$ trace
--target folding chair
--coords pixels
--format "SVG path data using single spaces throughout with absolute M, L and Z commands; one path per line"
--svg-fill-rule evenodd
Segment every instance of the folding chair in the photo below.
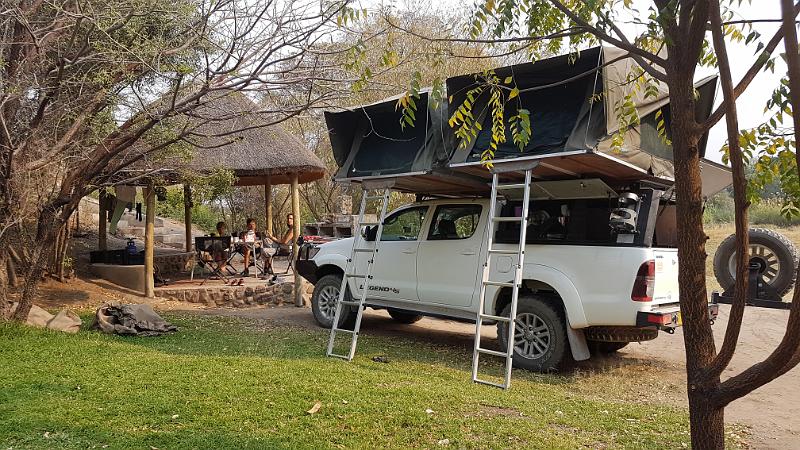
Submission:
M 197 255 L 197 264 L 204 269 L 209 269 L 200 285 L 202 285 L 211 277 L 215 275 L 227 283 L 228 277 L 223 273 L 223 269 L 228 265 L 229 261 L 228 254 L 230 253 L 231 237 L 227 236 L 224 237 L 195 237 L 195 247 Z M 204 258 L 207 255 L 211 255 L 209 259 Z

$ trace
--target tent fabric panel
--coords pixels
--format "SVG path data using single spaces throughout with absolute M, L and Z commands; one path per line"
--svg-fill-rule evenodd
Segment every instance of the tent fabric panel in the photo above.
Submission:
M 636 106 L 639 117 L 643 117 L 655 111 L 668 102 L 668 89 L 665 83 L 656 83 L 655 88 L 656 95 L 645 97 L 645 91 L 637 88 L 636 83 L 632 83 L 630 79 L 631 74 L 638 74 L 643 70 L 631 57 L 625 57 L 629 52 L 615 47 L 604 46 L 602 50 L 602 58 L 604 66 L 602 70 L 602 76 L 605 94 L 604 101 L 607 109 L 606 120 L 606 130 L 608 134 L 612 134 L 619 130 L 619 121 L 617 116 L 614 112 L 617 105 L 621 105 L 624 101 L 626 96 L 631 95 L 631 99 Z
M 566 55 L 495 69 L 495 74 L 502 80 L 511 75 L 514 84 L 521 92 L 517 101 L 506 105 L 505 118 L 508 124 L 508 118 L 516 114 L 520 105 L 531 112 L 532 139 L 521 151 L 513 142 L 510 127 L 506 128 L 506 143 L 500 145 L 495 153 L 495 159 L 512 158 L 522 155 L 541 154 L 579 149 L 593 148 L 593 142 L 588 142 L 584 136 L 574 137 L 574 133 L 598 135 L 596 128 L 588 128 L 590 115 L 595 110 L 588 100 L 599 86 L 594 86 L 599 77 L 596 71 L 600 58 L 600 46 L 582 51 L 577 55 Z M 453 155 L 451 164 L 479 160 L 481 152 L 488 148 L 491 138 L 491 116 L 486 112 L 489 92 L 483 92 L 472 107 L 481 114 L 475 119 L 484 125 L 476 139 L 466 145 L 460 145 Z M 480 85 L 481 74 L 471 74 L 447 79 L 448 96 L 452 97 L 449 114 L 453 114 L 466 98 L 467 91 Z
M 356 128 L 354 125 L 358 119 L 358 113 L 355 111 L 349 111 L 331 112 L 325 111 L 324 115 L 334 158 L 339 167 L 343 166 L 350 152 L 354 138 Z

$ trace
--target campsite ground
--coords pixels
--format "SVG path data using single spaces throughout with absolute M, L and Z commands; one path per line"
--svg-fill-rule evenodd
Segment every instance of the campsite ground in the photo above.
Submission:
M 381 311 L 366 315 L 357 359 L 350 364 L 322 357 L 327 333 L 316 326 L 308 309 L 289 307 L 241 309 L 208 309 L 185 303 L 156 300 L 153 305 L 183 328 L 177 335 L 151 339 L 123 339 L 84 331 L 75 336 L 5 325 L 0 326 L 0 360 L 12 362 L 0 367 L 0 446 L 17 448 L 46 447 L 176 447 L 241 446 L 306 447 L 326 441 L 332 447 L 395 446 L 517 447 L 527 444 L 536 447 L 676 447 L 688 444 L 682 340 L 679 334 L 623 349 L 618 356 L 578 364 L 562 374 L 540 375 L 516 371 L 512 391 L 503 392 L 468 382 L 474 325 L 426 318 L 414 325 L 398 325 Z M 762 448 L 797 448 L 800 437 L 800 393 L 790 388 L 800 383 L 800 369 L 795 369 L 779 380 L 728 406 L 728 422 L 745 424 L 729 426 L 729 444 Z M 747 312 L 738 351 L 728 375 L 764 358 L 781 336 L 787 312 L 751 309 Z M 69 284 L 45 283 L 39 304 L 48 308 L 70 306 L 86 315 L 105 300 L 142 301 L 139 297 L 96 280 L 77 280 Z M 709 227 L 709 254 L 730 231 L 730 227 Z M 724 333 L 726 306 L 714 329 L 718 337 Z M 800 242 L 800 229 L 781 230 L 795 242 Z M 307 414 L 317 400 L 323 405 L 316 414 Z M 377 355 L 388 357 L 388 364 L 371 361 Z

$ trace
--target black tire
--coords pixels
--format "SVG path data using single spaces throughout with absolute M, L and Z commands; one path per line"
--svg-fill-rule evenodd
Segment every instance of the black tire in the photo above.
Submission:
M 330 329 L 333 323 L 335 311 L 335 306 L 338 299 L 342 281 L 342 275 L 336 274 L 329 274 L 320 278 L 315 285 L 311 300 L 312 312 L 317 323 L 324 328 Z M 352 328 L 355 322 L 357 310 L 349 306 L 343 309 L 339 322 L 339 328 Z M 348 287 L 344 300 L 348 301 L 352 298 Z
M 615 353 L 629 344 L 629 342 L 611 342 L 591 341 L 587 341 L 588 346 L 591 353 L 596 354 L 607 355 Z
M 790 292 L 794 285 L 798 260 L 797 250 L 791 241 L 781 234 L 771 230 L 758 228 L 750 228 L 749 233 L 751 259 L 762 263 L 762 273 L 767 284 L 782 296 Z M 735 282 L 735 251 L 736 239 L 734 234 L 722 241 L 714 255 L 714 275 L 724 291 L 729 291 L 733 289 Z
M 566 333 L 564 316 L 560 304 L 551 298 L 535 296 L 527 296 L 519 299 L 517 310 L 517 317 L 515 333 L 515 339 L 518 343 L 514 349 L 513 363 L 514 367 L 541 372 L 556 370 L 565 362 L 569 346 Z M 508 325 L 504 322 L 497 322 L 498 338 L 502 350 L 507 349 L 508 335 Z M 508 304 L 499 315 L 509 317 L 511 305 Z M 546 326 L 546 339 L 542 331 L 534 332 L 534 330 Z M 544 340 L 546 347 L 542 349 Z
M 387 308 L 387 311 L 394 321 L 404 324 L 412 324 L 417 322 L 423 318 L 423 316 L 415 313 L 405 311 L 392 308 Z

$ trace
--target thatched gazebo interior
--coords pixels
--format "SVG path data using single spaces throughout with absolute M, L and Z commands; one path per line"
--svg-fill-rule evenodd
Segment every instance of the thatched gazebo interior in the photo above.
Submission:
M 143 185 L 146 211 L 145 226 L 145 296 L 153 297 L 155 288 L 153 269 L 155 201 L 154 186 L 158 184 L 184 184 L 186 251 L 191 253 L 193 242 L 191 231 L 191 187 L 181 175 L 186 173 L 203 174 L 222 169 L 231 171 L 236 178 L 234 186 L 263 186 L 265 194 L 265 220 L 267 233 L 273 233 L 272 185 L 291 184 L 292 212 L 294 216 L 294 237 L 300 236 L 299 184 L 314 181 L 326 175 L 324 163 L 299 140 L 275 123 L 274 117 L 266 117 L 258 106 L 241 92 L 221 91 L 210 96 L 205 103 L 186 115 L 171 119 L 170 126 L 188 131 L 184 139 L 191 147 L 191 156 L 187 159 L 186 155 L 165 155 L 161 152 L 150 152 L 144 139 L 134 145 L 125 157 L 133 158 L 144 154 L 123 177 L 136 180 L 125 184 Z M 106 250 L 106 228 L 104 220 L 100 220 L 99 239 L 99 250 Z M 295 269 L 295 301 L 301 303 L 299 280 Z M 296 250 L 291 257 L 296 258 Z

